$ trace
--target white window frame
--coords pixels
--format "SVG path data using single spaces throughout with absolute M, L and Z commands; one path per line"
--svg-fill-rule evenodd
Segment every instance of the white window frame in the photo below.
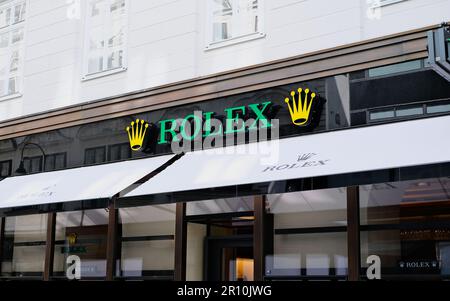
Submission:
M 29 0 L 10 0 L 5 2 L 0 5 L 0 10 L 6 9 L 10 7 L 12 8 L 10 18 L 10 24 L 0 29 L 0 36 L 4 34 L 8 34 L 8 46 L 3 51 L 0 47 L 0 53 L 2 52 L 7 55 L 7 57 L 11 58 L 12 53 L 17 50 L 19 51 L 19 61 L 17 73 L 16 77 L 17 77 L 16 85 L 19 85 L 15 93 L 0 95 L 0 101 L 3 101 L 21 97 L 23 94 L 23 79 L 24 71 L 25 49 L 26 30 L 27 18 L 27 14 L 29 10 Z M 25 12 L 23 21 L 21 21 L 15 24 L 12 23 L 12 19 L 14 18 L 14 7 L 23 3 L 25 4 Z M 23 31 L 23 37 L 21 41 L 16 45 L 12 46 L 12 35 L 14 31 L 20 29 Z M 9 81 L 9 70 L 5 78 Z M 8 62 L 9 65 L 12 62 Z
M 109 69 L 93 73 L 89 73 L 89 45 L 90 15 L 90 3 L 97 0 L 89 0 L 84 3 L 85 7 L 84 8 L 85 13 L 84 22 L 83 47 L 82 60 L 82 69 L 81 80 L 86 81 L 122 72 L 126 71 L 128 68 L 128 42 L 129 22 L 130 0 L 125 0 L 124 32 L 123 41 L 123 45 L 122 49 L 123 53 L 122 58 L 122 66 L 117 68 Z M 104 65 L 106 62 L 106 53 L 103 57 Z M 102 0 L 105 1 L 111 2 L 115 0 Z
M 257 39 L 263 38 L 266 36 L 264 28 L 264 0 L 258 0 L 258 7 L 257 11 L 258 19 L 258 26 L 257 24 L 258 31 L 253 33 L 237 36 L 231 38 L 218 41 L 213 41 L 213 12 L 214 6 L 210 0 L 207 0 L 206 13 L 207 13 L 206 24 L 206 28 L 205 32 L 206 34 L 205 51 L 211 50 L 241 43 Z M 239 0 L 229 0 L 235 2 Z M 234 4 L 233 7 L 237 7 Z
M 393 4 L 401 2 L 404 2 L 408 0 L 372 0 L 372 3 L 371 8 L 377 8 L 390 5 Z

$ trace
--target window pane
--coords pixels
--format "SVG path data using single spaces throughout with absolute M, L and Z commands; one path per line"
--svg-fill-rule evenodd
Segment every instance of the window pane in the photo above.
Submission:
M 347 275 L 347 249 L 346 242 L 347 232 L 330 233 L 295 234 L 283 235 L 275 235 L 274 240 L 274 255 L 266 256 L 266 270 L 267 276 L 331 276 L 329 275 L 343 276 Z
M 85 164 L 94 164 L 95 162 L 95 150 L 91 149 L 85 151 Z
M 187 259 L 186 268 L 188 281 L 196 281 L 205 279 L 230 281 L 241 280 L 251 280 L 253 277 L 253 255 L 252 244 L 235 248 L 230 246 L 230 248 L 224 246 L 219 253 L 213 252 L 214 255 L 207 250 L 213 250 L 215 243 L 211 244 L 211 241 L 232 235 L 249 234 L 253 233 L 253 225 L 254 219 L 253 208 L 254 197 L 238 197 L 240 198 L 217 199 L 203 201 L 187 202 L 186 207 L 187 214 L 191 220 L 187 225 Z M 209 271 L 204 275 L 206 261 L 210 267 L 216 265 L 222 273 L 216 273 Z
M 19 28 L 21 29 L 17 29 L 12 32 L 12 42 L 11 42 L 13 45 L 18 43 L 22 41 L 24 37 L 24 32 L 23 28 Z
M 66 158 L 65 154 L 57 154 L 55 157 L 55 163 L 54 167 L 56 170 L 61 169 L 66 167 L 66 162 L 65 158 Z
M 448 241 L 450 241 L 450 182 L 450 178 L 433 178 L 412 181 L 394 182 L 360 186 L 360 221 L 364 228 L 361 234 L 361 264 L 363 268 L 367 268 L 366 260 L 369 255 L 376 255 L 380 257 L 381 263 L 381 278 L 387 280 L 391 279 L 406 280 L 427 280 L 448 278 L 450 274 L 450 251 Z M 365 271 L 361 271 L 364 276 Z
M 123 15 L 125 12 L 125 0 L 114 0 L 110 6 L 110 11 L 113 16 L 114 17 Z
M 127 144 L 123 144 L 113 145 L 109 147 L 109 156 L 110 156 L 109 160 L 112 161 L 122 160 L 125 159 L 130 158 L 131 155 L 130 150 L 128 142 Z
M 238 0 L 238 6 L 239 4 L 238 10 L 239 14 L 238 15 L 238 23 L 235 27 L 239 29 L 239 35 L 243 35 L 253 33 L 258 31 L 258 25 L 257 21 L 258 15 L 257 16 L 258 8 L 258 0 Z
M 76 255 L 80 257 L 81 261 L 81 279 L 93 277 L 106 277 L 106 251 L 108 223 L 108 212 L 104 209 L 98 209 L 94 210 L 57 213 L 55 238 L 56 242 L 54 254 L 54 275 L 65 277 L 66 265 L 66 258 L 71 255 Z
M 267 211 L 274 214 L 274 223 L 275 229 L 303 228 L 320 227 L 346 226 L 346 188 L 340 188 L 338 189 L 329 189 L 288 193 L 267 195 L 268 205 Z
M 117 145 L 112 145 L 114 146 L 110 146 L 110 161 L 115 161 L 120 159 L 120 147 Z
M 2 78 L 6 77 L 8 70 L 9 63 L 9 59 L 10 57 L 6 55 L 0 55 L 0 78 Z
M 400 108 L 396 110 L 396 116 L 399 117 L 411 116 L 416 115 L 420 115 L 424 113 L 423 108 L 424 107 L 415 107 L 413 108 Z
M 267 212 L 274 215 L 274 253 L 266 256 L 266 276 L 324 276 L 347 275 L 347 244 L 345 228 L 347 224 L 346 189 L 342 188 L 269 195 L 267 197 L 268 203 Z M 339 232 L 337 227 L 342 227 Z
M 392 74 L 420 69 L 421 67 L 421 63 L 420 59 L 415 61 L 411 61 L 392 65 L 369 69 L 369 77 L 374 77 L 387 75 Z
M 10 77 L 8 83 L 8 93 L 9 95 L 14 94 L 19 92 L 18 79 L 18 77 Z
M 10 176 L 10 171 L 11 173 L 10 166 L 10 161 L 3 161 L 5 162 L 0 162 L 0 178 Z
M 24 159 L 24 167 L 26 171 L 30 171 L 31 163 L 30 159 L 26 159 L 28 158 Z
M 96 17 L 101 15 L 105 10 L 106 2 L 103 0 L 98 0 L 96 1 L 91 1 L 90 16 L 92 17 Z
M 17 50 L 13 52 L 11 55 L 10 64 L 10 72 L 17 72 L 19 68 L 19 51 Z
M 11 8 L 4 8 L 0 10 L 0 28 L 2 28 L 8 26 L 10 23 Z
M 124 159 L 131 158 L 131 151 L 129 145 L 130 144 L 126 144 L 121 146 L 120 155 L 121 159 Z
M 2 276 L 14 276 L 18 277 L 37 276 L 42 275 L 44 266 L 46 234 L 47 218 L 47 214 L 33 215 L 10 217 L 6 217 L 5 234 L 5 245 L 4 250 L 7 251 L 3 254 L 2 271 Z
M 48 155 L 47 157 L 46 155 L 45 166 L 45 170 L 47 171 L 51 171 L 55 169 L 55 155 Z
M 212 8 L 212 41 L 215 42 L 228 39 L 250 34 L 258 31 L 258 0 L 214 0 Z
M 87 61 L 87 73 L 92 74 L 123 67 L 123 48 L 125 32 L 125 18 L 123 18 L 125 11 L 125 0 L 114 0 L 112 1 L 91 1 L 91 14 L 87 30 L 88 34 Z
M 42 170 L 42 157 L 34 157 L 30 158 L 25 158 L 24 161 L 24 167 L 28 174 L 29 173 L 34 173 L 41 172 Z
M 123 54 L 122 50 L 118 51 L 116 51 L 111 53 L 108 57 L 108 64 L 107 68 L 109 69 L 113 69 L 121 67 L 123 64 L 123 58 L 122 54 Z
M 233 13 L 232 0 L 214 0 L 213 5 L 213 42 L 228 39 L 232 37 L 232 25 Z
M 89 58 L 88 69 L 88 73 L 90 74 L 99 72 L 103 71 L 103 56 L 100 55 L 92 57 Z
M 101 163 L 106 161 L 106 159 L 105 148 L 97 148 L 95 152 L 95 163 Z
M 373 120 L 388 118 L 393 118 L 395 115 L 393 110 L 388 110 L 390 111 L 371 112 L 370 115 L 370 119 Z
M 204 201 L 196 201 L 187 203 L 186 214 L 187 216 L 196 215 L 201 215 L 214 214 L 236 212 L 240 212 L 253 211 L 253 207 L 254 197 L 241 197 L 239 198 L 219 199 Z
M 110 35 L 108 38 L 108 47 L 115 47 L 120 46 L 123 44 L 124 32 L 124 26 L 123 22 L 119 20 L 120 21 L 117 21 L 113 22 Z
M 7 91 L 5 87 L 6 87 L 6 80 L 4 80 L 0 79 L 0 96 L 2 96 L 7 95 Z
M 8 32 L 6 33 L 0 34 L 0 49 L 5 48 L 9 46 L 9 38 L 10 34 Z
M 31 161 L 30 173 L 42 172 L 42 158 L 40 157 L 34 157 L 36 158 L 32 158 Z
M 119 209 L 120 221 L 122 228 L 122 239 L 120 271 L 122 277 L 150 277 L 154 279 L 170 279 L 173 277 L 174 263 L 174 254 L 175 246 L 174 242 L 175 228 L 175 212 L 176 208 L 175 204 L 168 204 L 164 205 L 159 205 Z
M 26 4 L 24 3 L 17 5 L 14 8 L 14 23 L 18 23 L 24 21 L 26 8 Z
M 450 104 L 444 104 L 440 105 L 431 105 L 427 106 L 427 112 L 428 114 L 437 113 L 450 112 Z

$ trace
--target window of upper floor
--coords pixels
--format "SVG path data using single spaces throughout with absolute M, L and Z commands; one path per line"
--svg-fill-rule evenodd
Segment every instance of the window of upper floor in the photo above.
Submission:
M 62 169 L 66 168 L 67 164 L 67 153 L 65 152 L 59 153 L 49 154 L 45 156 L 45 163 L 43 161 L 43 156 L 38 156 L 24 157 L 23 161 L 25 170 L 29 174 L 38 173 L 44 171 L 53 171 Z M 43 170 L 44 163 L 45 165 Z
M 5 161 L 0 161 L 0 179 L 2 179 L 11 175 L 12 169 L 12 160 L 7 160 Z
M 393 4 L 400 2 L 404 2 L 408 0 L 372 0 L 372 6 L 373 8 L 385 6 Z
M 106 146 L 99 146 L 101 147 L 97 147 L 89 148 L 85 150 L 84 163 L 85 165 L 89 165 L 102 163 L 106 162 Z
M 128 143 L 120 143 L 106 146 L 102 146 L 90 148 L 85 149 L 84 162 L 85 165 L 89 165 L 98 164 L 106 162 L 119 161 L 129 159 L 131 158 L 131 150 Z
M 25 18 L 27 2 L 23 0 L 0 0 L 0 100 L 3 100 L 21 96 L 22 84 L 22 75 L 24 55 Z
M 123 71 L 127 68 L 126 56 L 127 22 L 127 16 L 128 0 L 89 0 L 86 4 L 84 41 L 83 70 L 82 80 L 86 80 Z
M 259 38 L 264 37 L 263 26 L 262 0 L 210 0 L 207 5 L 207 11 L 208 15 L 207 22 L 207 43 L 206 50 Z

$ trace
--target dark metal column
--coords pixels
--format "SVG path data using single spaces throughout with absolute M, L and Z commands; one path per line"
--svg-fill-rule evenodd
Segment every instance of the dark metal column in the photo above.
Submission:
M 360 277 L 360 268 L 361 264 L 360 253 L 360 222 L 359 189 L 358 185 L 353 187 L 347 187 L 347 221 L 348 225 L 347 230 L 348 258 L 348 280 L 353 281 L 358 281 Z
M 5 225 L 6 219 L 5 217 L 1 217 L 0 220 L 0 275 L 2 271 L 3 253 L 5 236 Z
M 265 272 L 265 258 L 267 254 L 273 253 L 273 215 L 266 213 L 266 196 L 255 196 L 254 201 L 254 229 L 253 233 L 254 257 L 254 281 L 260 281 L 264 280 Z
M 119 240 L 117 236 L 118 234 L 118 220 L 119 218 L 118 213 L 118 209 L 116 209 L 114 203 L 114 198 L 108 207 L 109 212 L 108 223 L 107 243 L 106 258 L 106 281 L 113 281 L 114 279 L 116 268 L 118 242 Z
M 186 212 L 186 203 L 182 202 L 176 204 L 176 216 L 175 239 L 175 267 L 174 280 L 179 281 L 186 281 L 186 265 L 187 243 L 187 224 L 185 220 Z
M 53 212 L 47 214 L 47 227 L 46 246 L 45 250 L 44 273 L 44 281 L 50 281 L 53 274 L 54 253 L 55 245 L 55 239 L 56 217 L 57 213 Z

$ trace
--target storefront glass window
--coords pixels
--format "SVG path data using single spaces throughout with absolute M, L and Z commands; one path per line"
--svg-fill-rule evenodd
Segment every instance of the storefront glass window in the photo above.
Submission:
M 369 76 L 370 77 L 386 76 L 398 73 L 411 71 L 416 70 L 421 68 L 423 64 L 423 61 L 419 60 L 414 60 L 416 61 L 411 61 L 390 65 L 381 67 L 373 68 L 368 70 Z
M 405 117 L 409 116 L 420 115 L 424 114 L 423 106 L 414 106 L 416 107 L 412 107 L 398 108 L 396 111 L 396 117 Z
M 120 270 L 120 277 L 128 278 L 151 279 L 160 279 L 162 280 L 173 279 L 175 240 L 175 220 L 176 204 L 159 205 L 119 209 L 122 236 Z
M 53 275 L 56 277 L 66 277 L 66 273 L 68 266 L 66 262 L 67 258 L 72 255 L 79 256 L 81 263 L 81 280 L 88 278 L 104 278 L 106 275 L 106 252 L 108 224 L 108 212 L 104 209 L 67 212 L 57 213 L 55 239 L 54 264 L 54 271 Z
M 425 279 L 434 280 L 450 278 L 450 178 L 434 178 L 429 179 L 399 182 L 395 182 L 361 186 L 360 190 L 361 222 L 361 264 L 363 268 L 362 275 L 366 275 L 366 269 L 370 264 L 366 263 L 368 256 L 375 255 L 379 257 L 381 262 L 381 279 Z
M 196 201 L 187 203 L 186 211 L 186 215 L 190 216 L 193 215 L 200 215 L 215 214 L 237 212 L 242 212 L 253 211 L 254 205 L 253 201 L 254 197 L 242 197 L 240 198 L 220 199 L 205 201 Z
M 347 239 L 346 188 L 321 190 L 269 195 L 267 197 L 268 204 L 267 213 L 273 215 L 274 226 L 273 239 L 273 254 L 266 255 L 266 277 L 270 279 L 279 277 L 310 278 L 320 277 L 318 278 L 330 279 L 347 275 Z
M 45 213 L 40 215 L 33 215 L 10 217 L 6 217 L 5 228 L 5 236 L 3 253 L 2 272 L 2 276 L 7 277 L 42 277 L 44 266 L 46 240 L 47 218 Z
M 427 106 L 427 113 L 430 114 L 439 113 L 450 112 L 450 104 L 441 104 L 437 105 L 431 105 Z
M 253 281 L 253 239 L 252 241 L 254 215 L 253 211 L 254 205 L 254 197 L 241 197 L 237 198 L 219 199 L 186 203 L 187 218 L 187 280 L 192 281 L 208 280 L 221 281 Z

